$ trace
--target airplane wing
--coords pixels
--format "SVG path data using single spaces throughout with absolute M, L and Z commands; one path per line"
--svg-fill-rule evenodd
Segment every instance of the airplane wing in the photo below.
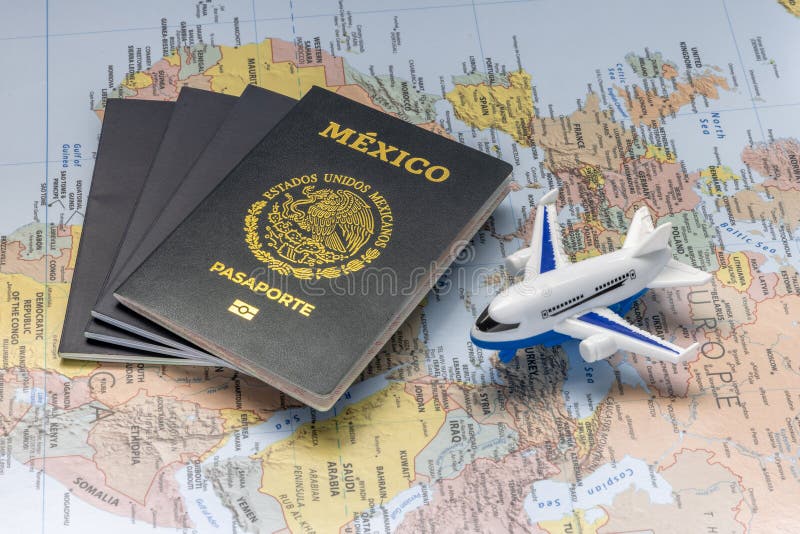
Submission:
M 525 279 L 532 278 L 539 274 L 547 272 L 569 264 L 569 260 L 562 247 L 560 227 L 558 223 L 555 205 L 559 190 L 555 189 L 549 192 L 539 201 L 535 217 L 530 246 L 517 254 L 522 257 L 527 256 L 527 260 L 525 264 Z
M 671 259 L 665 266 L 660 274 L 646 286 L 649 288 L 665 288 L 703 285 L 709 282 L 711 278 L 711 274 L 705 272 L 675 260 Z
M 608 357 L 618 350 L 625 350 L 655 359 L 675 363 L 691 360 L 696 355 L 699 344 L 695 343 L 687 348 L 677 346 L 632 325 L 606 307 L 599 307 L 567 319 L 555 327 L 555 331 L 583 341 L 580 345 L 581 356 L 588 361 L 594 361 Z

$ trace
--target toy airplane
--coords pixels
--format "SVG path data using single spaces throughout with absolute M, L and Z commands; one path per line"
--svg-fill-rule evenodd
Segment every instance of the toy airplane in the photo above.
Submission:
M 555 206 L 558 190 L 552 190 L 541 199 L 535 218 L 531 244 L 506 258 L 508 271 L 515 276 L 524 266 L 524 278 L 495 297 L 478 318 L 470 333 L 473 343 L 481 348 L 499 351 L 499 359 L 505 363 L 511 360 L 519 349 L 536 345 L 555 346 L 572 338 L 580 340 L 579 352 L 586 361 L 592 362 L 609 357 L 621 349 L 659 360 L 675 363 L 693 359 L 698 347 L 697 342 L 687 348 L 679 347 L 630 324 L 622 318 L 630 309 L 634 301 L 651 288 L 703 285 L 711 279 L 709 274 L 674 260 L 669 243 L 672 227 L 670 222 L 655 228 L 647 207 L 640 208 L 634 215 L 623 247 L 619 250 L 572 264 L 563 251 Z

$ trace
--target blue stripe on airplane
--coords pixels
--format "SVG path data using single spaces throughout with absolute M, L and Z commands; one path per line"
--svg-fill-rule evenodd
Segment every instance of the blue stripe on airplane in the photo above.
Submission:
M 541 248 L 540 273 L 544 273 L 554 270 L 556 266 L 555 261 L 555 257 L 548 214 L 546 205 L 541 207 L 545 210 L 543 216 L 544 214 L 543 232 Z
M 550 330 L 550 331 L 534 336 L 523 339 L 504 341 L 496 341 L 490 342 L 477 340 L 470 336 L 471 340 L 475 345 L 488 350 L 498 350 L 504 352 L 502 361 L 506 362 L 511 360 L 518 349 L 521 349 L 541 345 L 547 347 L 551 347 L 562 344 L 572 339 L 579 340 L 563 334 Z M 626 315 L 631 308 L 634 302 L 646 293 L 649 290 L 646 288 L 638 293 L 624 300 L 609 306 L 611 310 L 621 316 Z
M 522 349 L 539 345 L 549 347 L 560 345 L 572 339 L 571 337 L 551 330 L 545 333 L 523 339 L 504 341 L 480 341 L 470 336 L 472 342 L 476 345 L 484 349 L 505 351 Z
M 680 354 L 675 349 L 663 344 L 610 319 L 604 317 L 594 312 L 589 312 L 577 318 L 578 320 L 624 335 L 667 350 L 675 354 Z

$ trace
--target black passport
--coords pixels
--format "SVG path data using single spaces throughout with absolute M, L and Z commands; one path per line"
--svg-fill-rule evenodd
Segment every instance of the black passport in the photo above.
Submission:
M 87 337 L 113 343 L 127 343 L 133 346 L 144 338 L 166 346 L 163 351 L 171 356 L 177 350 L 186 358 L 209 357 L 206 352 L 178 336 L 119 304 L 113 296 L 113 290 L 128 277 L 224 178 L 292 107 L 297 100 L 252 85 L 247 87 L 220 125 L 204 128 L 201 135 L 214 135 L 175 190 L 158 201 L 152 202 L 147 216 L 149 223 L 146 233 L 126 256 L 126 261 L 116 270 L 92 312 L 95 321 L 87 327 Z M 194 90 L 193 100 L 203 97 L 204 109 L 219 108 L 223 103 L 214 100 L 215 94 Z M 183 144 L 195 140 L 196 134 L 182 130 Z M 174 149 L 167 152 L 162 148 L 166 160 L 176 159 Z M 203 109 L 194 109 L 195 114 L 202 113 Z M 158 159 L 154 165 L 154 172 L 158 167 Z M 169 167 L 175 169 L 175 161 Z M 191 130 L 199 129 L 195 124 Z M 185 90 L 180 93 L 184 99 Z
M 160 347 L 150 344 L 143 345 L 134 350 L 123 347 L 92 342 L 84 337 L 84 330 L 92 307 L 100 293 L 113 263 L 135 205 L 135 201 L 139 196 L 170 120 L 174 104 L 165 102 L 108 99 L 89 194 L 86 213 L 59 346 L 59 354 L 65 357 L 106 361 L 129 361 L 132 357 L 143 362 L 156 362 L 163 359 L 153 352 L 162 352 Z
M 136 202 L 113 266 L 109 274 L 103 290 L 93 308 L 92 315 L 96 317 L 98 313 L 113 313 L 118 304 L 111 292 L 117 287 L 116 279 L 153 224 L 181 184 L 187 173 L 212 139 L 238 99 L 233 96 L 190 88 L 183 88 L 180 93 L 158 151 L 150 169 L 146 181 Z M 124 345 L 136 349 L 143 340 L 98 321 L 87 317 L 85 335 L 92 340 Z M 186 357 L 201 360 L 209 360 L 215 365 L 224 365 L 216 358 L 209 358 L 206 353 L 196 351 Z
M 512 166 L 502 161 L 320 88 L 313 88 L 197 208 L 114 293 L 123 304 L 244 371 L 321 410 L 329 409 L 380 349 L 494 209 L 506 192 Z

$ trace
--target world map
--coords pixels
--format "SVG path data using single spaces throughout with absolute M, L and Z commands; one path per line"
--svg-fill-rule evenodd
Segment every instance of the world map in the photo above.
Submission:
M 6 73 L 0 135 L 0 341 L 0 489 L 4 532 L 586 532 L 788 532 L 800 522 L 800 363 L 794 334 L 800 314 L 800 63 L 800 5 L 795 0 L 568 3 L 551 0 L 405 2 L 285 2 L 198 0 L 85 5 L 53 0 L 45 4 L 5 6 L 0 47 Z M 514 164 L 512 192 L 332 411 L 317 413 L 253 378 L 226 369 L 62 361 L 56 351 L 78 249 L 105 101 L 109 98 L 175 100 L 185 85 L 238 96 L 250 83 L 297 98 L 319 85 Z M 708 286 L 651 291 L 635 304 L 627 320 L 678 345 L 700 342 L 698 358 L 677 366 L 625 352 L 589 365 L 580 358 L 576 344 L 524 349 L 507 365 L 469 342 L 469 327 L 491 298 L 513 282 L 503 270 L 503 258 L 527 244 L 539 197 L 560 186 L 559 218 L 569 259 L 578 261 L 620 248 L 635 209 L 647 205 L 658 223 L 673 222 L 672 246 L 676 259 L 714 274 Z

